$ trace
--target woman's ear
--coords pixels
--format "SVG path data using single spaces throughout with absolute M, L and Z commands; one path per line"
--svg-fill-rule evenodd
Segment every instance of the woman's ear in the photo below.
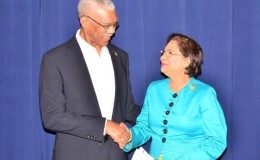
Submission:
M 185 68 L 189 66 L 191 62 L 190 58 L 188 57 L 186 57 L 184 62 Z

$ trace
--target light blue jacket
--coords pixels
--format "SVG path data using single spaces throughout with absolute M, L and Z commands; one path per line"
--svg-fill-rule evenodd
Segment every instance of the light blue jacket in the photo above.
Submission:
M 162 152 L 163 160 L 210 160 L 218 158 L 222 154 L 226 147 L 226 139 L 227 129 L 224 115 L 221 106 L 218 101 L 215 90 L 210 86 L 192 77 L 189 82 L 178 94 L 173 92 L 169 87 L 170 78 L 159 80 L 159 81 L 152 82 L 148 88 L 141 114 L 137 117 L 137 124 L 131 129 L 132 133 L 132 141 L 125 146 L 124 151 L 128 152 L 132 149 L 140 146 L 145 143 L 152 137 L 152 141 L 150 147 L 150 155 L 157 159 L 158 159 Z

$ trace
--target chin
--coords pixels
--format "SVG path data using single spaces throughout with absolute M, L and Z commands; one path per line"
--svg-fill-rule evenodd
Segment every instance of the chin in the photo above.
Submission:
M 102 45 L 103 46 L 107 46 L 109 42 L 108 40 L 107 42 L 103 42 Z
M 165 74 L 165 70 L 162 68 L 161 67 L 160 71 Z

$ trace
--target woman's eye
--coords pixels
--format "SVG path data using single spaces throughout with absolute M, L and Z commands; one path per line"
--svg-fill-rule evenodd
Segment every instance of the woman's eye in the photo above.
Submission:
M 169 55 L 174 55 L 174 52 L 169 51 L 169 53 L 168 51 Z

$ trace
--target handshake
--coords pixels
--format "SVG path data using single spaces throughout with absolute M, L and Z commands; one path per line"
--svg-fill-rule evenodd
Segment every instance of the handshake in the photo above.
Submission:
M 126 144 L 131 140 L 131 132 L 126 125 L 122 122 L 119 124 L 115 122 L 108 120 L 107 121 L 107 122 L 105 130 L 106 134 L 108 134 L 114 141 L 114 142 L 118 143 L 118 144 L 121 150 L 122 149 L 123 149 Z

